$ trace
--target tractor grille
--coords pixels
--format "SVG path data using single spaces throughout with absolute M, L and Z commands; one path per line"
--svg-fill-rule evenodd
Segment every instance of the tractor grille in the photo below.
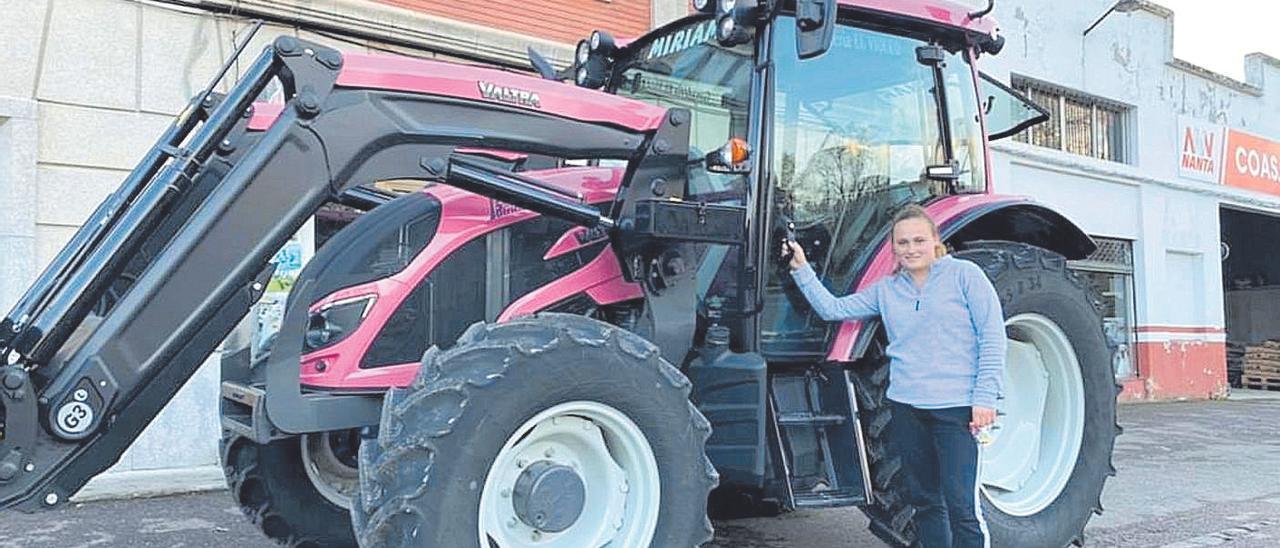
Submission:
M 408 295 L 385 324 L 361 360 L 362 369 L 418 362 L 427 348 L 434 344 L 443 348 L 451 346 L 470 324 L 484 320 L 486 267 L 485 240 L 481 238 L 469 242 L 457 250 Z

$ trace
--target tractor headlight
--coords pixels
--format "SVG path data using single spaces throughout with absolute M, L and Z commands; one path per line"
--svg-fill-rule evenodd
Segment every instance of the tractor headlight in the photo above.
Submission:
M 751 39 L 750 27 L 744 25 L 732 14 L 725 14 L 718 19 L 717 24 L 717 39 L 720 44 L 729 47 L 744 43 Z
M 609 67 L 606 60 L 601 56 L 592 55 L 585 64 L 578 66 L 575 73 L 575 81 L 579 86 L 593 89 L 597 89 L 603 86 L 608 79 L 609 73 Z
M 589 38 L 580 42 L 577 47 L 575 53 L 574 82 L 579 86 L 593 89 L 597 89 L 605 85 L 609 79 L 612 62 L 612 54 L 616 51 L 617 47 L 613 37 L 604 31 L 597 30 L 592 32 Z
M 704 13 L 713 13 L 716 9 L 716 3 L 712 0 L 692 0 L 692 5 L 695 10 Z
M 616 44 L 614 38 L 607 32 L 599 30 L 594 30 L 590 37 L 590 45 L 592 53 L 597 53 L 605 55 L 610 55 L 616 50 Z
M 716 22 L 716 38 L 721 45 L 729 47 L 748 42 L 753 38 L 756 25 L 760 20 L 764 10 L 757 0 L 721 0 L 719 4 L 720 15 Z
M 305 351 L 309 352 L 330 346 L 344 339 L 356 330 L 368 313 L 376 299 L 374 294 L 334 302 L 312 312 L 309 316 L 304 342 Z

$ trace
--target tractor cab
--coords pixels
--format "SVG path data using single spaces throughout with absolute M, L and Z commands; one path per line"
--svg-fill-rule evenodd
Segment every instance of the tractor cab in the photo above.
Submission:
M 779 248 L 787 236 L 799 241 L 822 281 L 837 294 L 851 292 L 883 276 L 890 217 L 905 204 L 937 205 L 964 195 L 984 195 L 990 188 L 987 140 L 1005 137 L 1048 118 L 1040 107 L 977 70 L 978 57 L 999 52 L 1003 44 L 991 19 L 951 2 L 916 3 L 891 9 L 875 1 L 695 1 L 696 13 L 624 44 L 600 30 L 578 44 L 570 73 L 576 85 L 690 113 L 687 179 L 683 201 L 744 207 L 748 238 L 739 244 L 690 245 L 699 338 L 691 344 L 699 355 L 688 368 L 699 408 L 717 426 L 707 448 L 727 487 L 789 507 L 862 504 L 871 500 L 871 464 L 837 456 L 867 452 L 850 371 L 855 361 L 882 357 L 872 350 L 876 328 L 833 324 L 818 318 L 791 281 Z M 752 388 L 732 397 L 699 387 L 727 385 Z M 732 349 L 727 358 L 701 356 L 720 345 Z M 707 365 L 716 359 L 730 359 L 732 366 Z
M 874 2 L 758 2 L 709 0 L 694 3 L 699 12 L 621 46 L 601 30 L 578 44 L 573 74 L 575 83 L 661 106 L 687 109 L 692 114 L 687 200 L 748 206 L 754 246 L 711 246 L 698 263 L 697 290 L 701 311 L 714 302 L 725 316 L 745 319 L 734 345 L 761 352 L 772 361 L 809 362 L 827 355 L 837 331 L 815 316 L 789 281 L 776 254 L 788 228 L 805 248 L 819 275 L 834 291 L 852 290 L 885 239 L 888 218 L 906 203 L 926 204 L 947 196 L 985 193 L 988 187 L 987 135 L 1005 136 L 1046 118 L 1038 106 L 977 72 L 976 58 L 1003 45 L 990 21 L 947 2 L 905 13 L 883 10 Z

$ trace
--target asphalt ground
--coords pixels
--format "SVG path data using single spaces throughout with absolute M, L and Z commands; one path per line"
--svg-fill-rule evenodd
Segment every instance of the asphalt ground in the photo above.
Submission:
M 1120 474 L 1109 482 L 1102 501 L 1107 512 L 1091 521 L 1086 531 L 1086 546 L 1193 548 L 1207 546 L 1280 547 L 1280 399 L 1276 393 L 1244 399 L 1204 402 L 1131 404 L 1120 407 L 1120 419 L 1126 433 L 1118 439 L 1115 459 Z M 97 546 L 178 547 L 233 546 L 244 548 L 272 546 L 248 523 L 225 491 L 157 498 L 81 503 L 50 512 L 29 515 L 12 512 L 0 513 L 0 548 L 17 547 L 67 548 Z M 866 529 L 866 520 L 856 508 L 797 511 L 780 517 L 716 522 L 716 548 L 794 548 L 820 546 L 882 546 Z

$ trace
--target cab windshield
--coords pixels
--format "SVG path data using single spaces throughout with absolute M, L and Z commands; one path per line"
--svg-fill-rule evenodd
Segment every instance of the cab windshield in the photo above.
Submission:
M 747 138 L 748 111 L 754 52 L 751 43 L 727 48 L 715 41 L 715 24 L 711 18 L 697 18 L 645 38 L 645 42 L 632 47 L 633 57 L 624 61 L 615 81 L 614 92 L 619 95 L 670 108 L 677 107 L 691 111 L 690 161 L 696 162 L 734 137 Z M 691 164 L 687 197 L 712 202 L 736 203 L 745 200 L 746 177 L 711 173 L 696 164 Z
M 917 49 L 930 44 L 917 39 L 856 26 L 855 20 L 837 26 L 831 48 L 819 57 L 801 61 L 796 51 L 794 21 L 782 16 L 773 27 L 774 74 L 772 172 L 774 219 L 792 221 L 819 277 L 838 295 L 851 291 L 858 266 L 874 253 L 895 211 L 907 203 L 921 203 L 946 194 L 985 190 L 985 156 L 972 70 L 964 51 L 945 51 L 938 72 L 917 60 Z M 825 351 L 831 325 L 817 317 L 794 288 L 785 272 L 772 272 L 766 287 L 762 340 L 766 353 L 798 355 Z M 955 182 L 924 178 L 926 167 L 952 163 L 959 178 Z

